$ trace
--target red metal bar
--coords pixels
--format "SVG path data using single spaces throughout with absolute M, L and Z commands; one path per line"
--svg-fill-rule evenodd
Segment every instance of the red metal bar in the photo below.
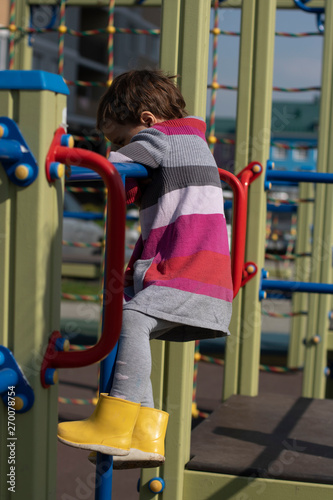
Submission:
M 247 211 L 248 187 L 262 172 L 262 166 L 256 162 L 252 162 L 236 176 L 229 172 L 219 168 L 220 179 L 227 183 L 231 188 L 234 194 L 233 211 L 232 245 L 231 252 L 232 273 L 234 297 L 236 296 L 242 284 L 244 264 L 246 238 L 247 220 Z
M 78 352 L 64 352 L 55 350 L 54 340 L 51 339 L 42 366 L 42 384 L 46 368 L 71 367 L 80 367 L 89 365 L 100 361 L 108 355 L 117 343 L 120 334 L 122 319 L 123 285 L 124 255 L 125 227 L 126 208 L 124 187 L 120 176 L 114 166 L 102 156 L 87 150 L 77 148 L 73 149 L 56 145 L 54 152 L 54 160 L 69 165 L 82 166 L 93 170 L 101 176 L 108 190 L 107 211 L 106 254 L 106 271 L 104 295 L 104 313 L 103 330 L 100 340 L 90 349 Z

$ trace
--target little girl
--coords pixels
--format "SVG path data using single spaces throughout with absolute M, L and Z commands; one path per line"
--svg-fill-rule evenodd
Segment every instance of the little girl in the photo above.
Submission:
M 93 415 L 86 421 L 59 423 L 58 437 L 63 443 L 76 447 L 97 451 L 115 456 L 114 463 L 116 468 L 156 466 L 164 462 L 164 441 L 168 417 L 166 412 L 155 409 L 150 378 L 151 367 L 150 338 L 181 342 L 229 335 L 228 329 L 231 316 L 233 295 L 230 259 L 221 185 L 216 164 L 205 140 L 205 122 L 200 118 L 187 116 L 184 99 L 171 78 L 159 71 L 142 70 L 128 72 L 116 77 L 100 102 L 97 114 L 97 126 L 113 144 L 121 148 L 110 155 L 110 162 L 136 162 L 148 167 L 151 174 L 149 180 L 127 187 L 127 201 L 139 203 L 142 234 L 137 243 L 125 274 L 125 303 L 114 378 L 110 394 L 101 394 Z

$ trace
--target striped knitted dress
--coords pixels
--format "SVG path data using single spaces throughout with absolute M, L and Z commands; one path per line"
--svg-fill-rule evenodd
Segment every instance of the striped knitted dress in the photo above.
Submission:
M 125 274 L 125 295 L 128 300 L 123 309 L 131 309 L 158 318 L 178 323 L 180 325 L 159 338 L 166 340 L 184 341 L 228 335 L 233 296 L 229 247 L 223 207 L 223 196 L 216 164 L 205 140 L 205 121 L 194 116 L 159 123 L 138 133 L 129 144 L 110 156 L 112 162 L 138 162 L 150 168 L 152 181 L 146 185 L 140 200 L 141 237 L 137 243 Z

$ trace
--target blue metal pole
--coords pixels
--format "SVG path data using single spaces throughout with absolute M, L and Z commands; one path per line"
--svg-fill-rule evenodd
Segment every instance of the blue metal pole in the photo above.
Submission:
M 289 281 L 279 280 L 275 280 L 263 279 L 261 283 L 261 290 L 276 290 L 296 292 L 314 293 L 333 294 L 333 284 L 320 283 L 304 282 Z
M 279 213 L 296 213 L 297 211 L 297 205 L 285 204 L 276 205 L 273 203 L 268 203 L 267 206 L 267 211 L 269 211 Z
M 111 500 L 112 496 L 113 465 L 113 456 L 104 454 L 98 453 L 97 454 L 95 486 L 95 500 Z M 101 362 L 100 377 L 100 393 L 109 393 L 113 377 L 114 368 L 118 345 L 116 345 L 109 355 Z
M 266 181 L 276 181 L 299 182 L 303 182 L 326 183 L 333 183 L 333 174 L 327 173 L 314 172 L 292 171 L 267 170 L 266 175 Z
M 277 212 L 282 213 L 296 213 L 297 211 L 297 205 L 285 204 L 276 205 L 273 203 L 268 203 L 267 206 L 267 211 Z M 226 210 L 231 209 L 233 204 L 231 200 L 228 200 L 224 202 L 224 210 Z

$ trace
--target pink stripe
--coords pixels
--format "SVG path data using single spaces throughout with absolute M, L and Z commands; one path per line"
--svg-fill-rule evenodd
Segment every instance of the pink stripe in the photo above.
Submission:
M 205 134 L 201 132 L 201 131 L 194 127 L 188 126 L 189 125 L 174 127 L 169 127 L 165 125 L 162 124 L 160 125 L 157 124 L 153 127 L 168 136 L 178 135 L 182 135 L 184 136 L 189 135 L 193 135 L 198 136 L 204 140 L 206 142 Z
M 157 257 L 156 262 L 173 257 L 179 257 L 192 255 L 203 250 L 214 252 L 224 255 L 229 255 L 228 238 L 225 219 L 222 214 L 195 214 L 181 216 L 172 224 L 166 226 L 151 230 L 148 238 L 145 242 L 141 259 L 149 259 L 155 256 Z
M 233 298 L 233 290 L 228 289 L 220 286 L 203 283 L 197 281 L 184 278 L 173 278 L 175 279 L 168 280 L 152 281 L 145 283 L 145 288 L 152 285 L 166 287 L 175 288 L 179 290 L 205 296 L 218 299 L 227 301 L 228 302 L 232 302 Z

